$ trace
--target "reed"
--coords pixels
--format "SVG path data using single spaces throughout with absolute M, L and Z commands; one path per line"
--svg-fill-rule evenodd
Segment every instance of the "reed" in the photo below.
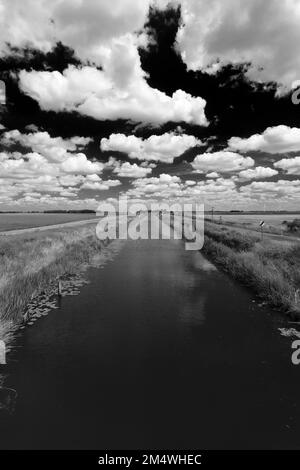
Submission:
M 299 271 L 300 261 L 300 244 L 274 241 L 270 239 L 260 240 L 256 235 L 245 235 L 229 228 L 205 223 L 205 239 L 203 251 L 206 255 L 232 276 L 250 287 L 255 291 L 257 295 L 272 305 L 288 314 L 294 319 L 300 319 L 300 275 Z
M 45 232 L 37 232 L 20 235 L 6 236 L 1 236 L 0 243 L 0 339 L 7 340 L 16 326 L 22 319 L 22 314 L 29 301 L 42 291 L 47 289 L 50 284 L 64 275 L 76 273 L 80 266 L 90 261 L 95 254 L 101 250 L 102 242 L 96 236 L 94 225 L 57 229 Z

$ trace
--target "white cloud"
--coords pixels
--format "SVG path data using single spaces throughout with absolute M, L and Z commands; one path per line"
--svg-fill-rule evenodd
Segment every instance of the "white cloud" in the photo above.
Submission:
M 150 168 L 144 168 L 134 163 L 135 164 L 130 164 L 129 162 L 125 162 L 123 163 L 118 163 L 116 167 L 114 168 L 113 173 L 116 173 L 119 177 L 128 178 L 143 178 L 150 174 L 153 170 Z
M 150 187 L 154 186 L 167 187 L 178 187 L 175 185 L 178 185 L 181 181 L 180 177 L 174 175 L 174 176 L 167 174 L 163 173 L 158 176 L 159 177 L 154 177 L 142 178 L 137 180 L 132 183 L 136 187 Z
M 241 187 L 240 191 L 244 194 L 245 192 L 251 196 L 257 196 L 266 197 L 269 195 L 272 197 L 285 197 L 292 198 L 296 196 L 300 197 L 300 180 L 288 181 L 290 180 L 280 180 L 276 182 L 252 182 L 251 184 Z
M 153 169 L 157 167 L 157 164 L 152 162 L 144 161 L 139 165 L 144 168 L 149 168 Z
M 183 121 L 188 123 L 206 126 L 207 122 L 204 111 L 206 103 L 201 97 L 194 97 L 179 89 L 171 97 L 160 91 L 149 86 L 146 80 L 146 73 L 142 70 L 138 50 L 138 45 L 145 42 L 145 36 L 136 33 L 141 30 L 146 19 L 150 1 L 115 0 L 113 9 L 109 0 L 88 0 L 84 2 L 71 0 L 54 0 L 50 2 L 43 0 L 27 0 L 26 6 L 17 0 L 3 0 L 0 4 L 0 17 L 5 25 L 0 31 L 0 54 L 7 52 L 7 43 L 17 46 L 29 45 L 45 50 L 50 50 L 58 40 L 75 49 L 76 55 L 83 59 L 87 59 L 101 66 L 101 70 L 91 65 L 79 68 L 70 65 L 63 73 L 56 71 L 20 71 L 19 82 L 21 90 L 37 101 L 42 109 L 57 111 L 76 111 L 81 114 L 100 120 L 111 119 L 123 119 L 160 125 L 168 121 L 177 122 Z M 164 6 L 168 3 L 164 0 L 159 0 L 159 5 Z
M 246 152 L 251 151 L 258 151 L 270 153 L 272 154 L 288 152 L 292 152 L 300 150 L 300 129 L 295 127 L 291 128 L 285 125 L 281 125 L 274 127 L 269 127 L 261 134 L 255 134 L 245 139 L 237 137 L 233 137 L 228 141 L 229 149 L 236 151 Z
M 65 173 L 90 174 L 101 173 L 104 167 L 102 163 L 89 161 L 84 153 L 71 153 L 81 148 L 89 143 L 93 139 L 83 137 L 75 136 L 69 139 L 64 139 L 61 137 L 52 137 L 46 132 L 39 132 L 24 134 L 17 130 L 13 130 L 4 133 L 0 142 L 6 146 L 10 146 L 16 143 L 20 144 L 26 148 L 30 148 L 34 151 L 23 155 L 19 152 L 15 152 L 11 154 L 4 152 L 0 155 L 0 162 L 2 162 L 2 171 L 10 172 L 13 167 L 15 172 L 14 176 L 26 174 L 48 174 L 59 175 Z
M 293 158 L 286 158 L 274 163 L 274 167 L 280 169 L 281 169 L 287 172 L 287 174 L 294 175 L 300 175 L 300 156 L 297 156 Z
M 89 177 L 96 176 L 100 179 L 98 176 L 99 175 L 87 175 L 86 178 L 83 177 L 85 176 L 80 175 L 68 174 L 64 174 L 58 178 L 59 182 L 59 184 L 65 187 L 73 187 L 77 186 L 84 181 L 84 179 L 89 179 Z
M 96 209 L 99 204 L 99 200 L 95 198 L 88 198 L 84 197 L 71 199 L 70 195 L 66 196 L 60 194 L 56 196 L 52 195 L 44 194 L 40 198 L 32 197 L 25 195 L 14 201 L 9 198 L 0 198 L 1 202 L 5 204 L 9 208 L 24 210 L 25 209 L 33 209 L 37 210 L 52 209 L 64 208 L 65 209 L 92 209 L 96 210 Z
M 105 166 L 102 162 L 88 160 L 84 153 L 69 153 L 88 143 L 89 139 L 78 137 L 69 139 L 51 138 L 48 133 L 40 133 L 22 134 L 18 131 L 11 131 L 6 133 L 3 140 L 7 147 L 17 142 L 27 148 L 39 149 L 43 154 L 36 151 L 24 153 L 16 152 L 0 152 L 0 202 L 7 205 L 12 204 L 8 208 L 20 206 L 38 208 L 55 205 L 59 203 L 64 204 L 63 208 L 72 207 L 86 207 L 91 201 L 87 202 L 84 197 L 78 198 L 78 194 L 81 189 L 107 190 L 115 186 L 121 185 L 120 181 L 115 179 L 102 180 L 99 175 Z M 77 203 L 72 203 L 72 198 L 78 199 Z
M 86 176 L 85 180 L 91 182 L 100 182 L 101 180 L 101 179 L 98 174 L 90 174 Z
M 221 172 L 221 173 L 237 171 L 251 167 L 254 165 L 254 160 L 249 157 L 243 157 L 237 153 L 226 151 L 219 151 L 212 153 L 206 153 L 199 155 L 197 155 L 192 163 L 191 162 L 192 166 L 196 172 L 201 173 Z
M 152 198 L 173 198 L 181 194 L 182 186 L 181 180 L 178 176 L 166 174 L 162 173 L 157 177 L 140 178 L 133 181 L 134 189 L 129 190 L 126 194 L 131 197 L 137 198 L 141 197 Z
M 21 179 L 38 177 L 40 175 L 46 175 L 50 178 L 58 174 L 58 168 L 54 165 L 49 164 L 46 158 L 39 154 L 35 152 L 31 152 L 23 155 L 18 152 L 14 152 L 13 154 L 9 154 L 3 151 L 0 155 L 0 174 L 2 178 L 4 177 L 14 179 L 16 180 Z
M 130 158 L 136 158 L 131 155 L 139 154 L 142 150 L 142 139 L 139 138 L 133 135 L 126 136 L 126 135 L 118 133 L 111 134 L 109 138 L 102 138 L 100 142 L 100 146 L 101 150 L 106 151 L 116 151 L 123 152 L 128 154 Z
M 201 141 L 193 136 L 184 134 L 177 135 L 173 133 L 166 133 L 162 135 L 153 135 L 144 140 L 133 135 L 127 136 L 123 134 L 111 134 L 109 138 L 102 138 L 100 145 L 102 151 L 120 151 L 128 154 L 129 158 L 150 161 L 158 161 L 166 163 L 172 163 L 174 159 L 184 153 L 188 149 L 197 145 L 202 145 Z
M 87 145 L 92 139 L 83 137 L 75 136 L 69 139 L 64 139 L 61 137 L 51 137 L 48 132 L 34 132 L 26 134 L 21 133 L 20 131 L 15 129 L 4 133 L 1 139 L 1 143 L 7 146 L 18 143 L 25 147 L 31 148 L 35 152 L 39 153 L 49 159 L 58 162 L 63 161 L 67 156 L 69 151 L 74 151 Z
M 79 153 L 75 155 L 69 156 L 62 162 L 61 166 L 62 170 L 67 173 L 92 174 L 97 173 L 101 173 L 103 169 L 103 164 L 99 162 L 93 162 L 87 159 L 86 155 L 82 153 Z
M 296 45 L 300 42 L 299 24 L 300 16 L 300 5 L 294 0 L 274 0 L 270 1 L 254 0 L 248 3 L 237 0 L 173 0 L 173 3 L 181 4 L 183 15 L 182 26 L 177 37 L 177 44 L 184 60 L 191 69 L 203 68 L 214 74 L 220 67 L 220 64 L 245 61 L 253 64 L 248 76 L 258 80 L 273 80 L 284 83 L 288 88 L 294 80 L 300 79 L 300 59 Z M 0 53 L 4 54 L 7 50 L 7 43 L 22 47 L 28 45 L 46 51 L 50 50 L 58 40 L 73 48 L 81 59 L 94 61 L 100 66 L 104 58 L 108 56 L 112 44 L 115 39 L 129 35 L 141 30 L 146 20 L 148 10 L 151 0 L 114 0 L 113 7 L 110 0 L 52 0 L 27 0 L 23 3 L 18 0 L 0 0 Z M 169 0 L 156 0 L 157 6 L 164 8 Z M 142 42 L 146 39 L 141 35 L 138 40 Z
M 114 37 L 118 37 L 141 29 L 145 21 L 150 1 L 146 0 L 139 0 L 135 2 L 131 0 L 114 0 L 113 7 L 110 0 L 54 0 L 50 2 L 46 0 L 27 0 L 23 2 L 16 0 L 1 0 L 0 7 L 0 49 L 3 53 L 7 48 L 6 44 L 10 43 L 14 46 L 32 46 L 46 51 L 51 49 L 57 40 L 73 48 L 81 58 L 97 61 L 102 54 L 104 49 Z M 159 0 L 162 7 L 165 2 Z
M 260 179 L 269 178 L 278 174 L 278 171 L 271 168 L 266 167 L 262 167 L 258 166 L 260 167 L 256 167 L 253 169 L 242 170 L 238 175 L 240 180 L 246 180 L 244 181 L 255 179 Z
M 74 136 L 69 139 L 69 142 L 73 144 L 75 145 L 76 149 L 85 147 L 89 143 L 93 140 L 91 137 Z M 68 140 L 68 139 L 65 139 L 65 141 Z
M 80 188 L 80 189 L 99 190 L 101 191 L 110 189 L 111 187 L 115 187 L 121 185 L 121 182 L 118 180 L 106 180 L 104 181 L 100 179 L 100 181 L 93 180 L 89 180 L 88 177 L 84 183 Z
M 300 16 L 300 3 L 293 0 L 274 0 L 270 1 L 260 0 L 252 0 L 248 2 L 237 0 L 181 0 L 183 15 L 183 25 L 177 37 L 178 46 L 184 60 L 190 69 L 206 69 L 212 74 L 219 68 L 220 64 L 246 62 L 251 62 L 252 66 L 248 74 L 250 78 L 260 81 L 275 81 L 283 84 L 289 88 L 294 80 L 300 79 L 300 58 L 297 45 L 300 41 L 300 32 L 299 28 Z
M 198 181 L 195 185 L 190 185 L 178 179 L 174 180 L 171 175 L 165 175 L 161 178 L 145 178 L 134 181 L 133 188 L 129 190 L 125 193 L 128 198 L 149 202 L 156 201 L 177 203 L 203 203 L 208 207 L 214 206 L 215 208 L 229 210 L 233 209 L 260 210 L 262 203 L 266 204 L 268 208 L 275 210 L 293 207 L 295 210 L 299 204 L 300 194 L 300 180 L 293 181 L 283 180 L 276 182 L 256 181 L 239 188 L 236 183 L 232 178 L 224 178 L 220 177 L 216 179 L 204 180 Z
M 134 188 L 127 191 L 126 195 L 131 198 L 144 198 L 147 200 L 157 200 L 169 202 L 169 201 L 182 203 L 191 202 L 221 204 L 224 208 L 224 203 L 227 204 L 238 199 L 239 195 L 237 191 L 235 182 L 230 179 L 219 178 L 216 181 L 210 180 L 196 182 L 191 180 L 183 181 L 177 176 L 164 174 L 157 177 L 139 179 L 133 182 Z
M 104 55 L 101 63 L 103 70 L 88 66 L 77 68 L 71 65 L 62 73 L 55 71 L 51 72 L 43 71 L 21 71 L 19 75 L 19 82 L 21 90 L 37 101 L 42 109 L 58 111 L 76 111 L 81 114 L 100 120 L 111 120 L 122 119 L 159 125 L 171 121 L 177 122 L 182 121 L 193 124 L 204 126 L 208 124 L 204 112 L 206 101 L 199 97 L 193 97 L 189 94 L 179 89 L 171 97 L 160 91 L 149 86 L 145 78 L 145 73 L 141 67 L 136 41 L 133 36 L 128 35 L 113 41 L 111 46 Z

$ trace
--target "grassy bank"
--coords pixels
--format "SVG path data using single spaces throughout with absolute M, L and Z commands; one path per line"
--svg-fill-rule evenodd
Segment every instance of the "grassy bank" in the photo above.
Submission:
M 100 251 L 102 242 L 97 239 L 94 225 L 67 228 L 62 228 L 45 232 L 35 232 L 26 234 L 0 237 L 0 338 L 8 339 L 12 330 L 22 319 L 22 314 L 28 302 L 43 290 L 47 290 L 52 283 L 65 274 L 76 273 L 79 267 L 90 260 L 96 253 Z
M 230 228 L 239 230 L 239 228 L 255 232 L 259 235 L 261 231 L 259 224 L 262 219 L 264 219 L 263 214 L 256 219 L 252 220 L 245 221 L 245 218 L 241 217 L 234 221 L 235 220 L 227 219 L 225 215 L 221 221 L 216 217 L 213 222 L 210 218 L 206 218 L 207 222 L 215 224 L 220 224 L 223 226 L 227 226 Z M 281 220 L 272 223 L 271 224 L 269 220 L 265 221 L 264 228 L 264 233 L 282 236 L 293 239 L 298 238 L 300 243 L 300 231 L 295 231 L 291 229 L 296 219 L 288 221 L 284 224 L 282 223 L 284 220 L 284 214 Z
M 203 249 L 204 253 L 232 276 L 250 287 L 264 300 L 287 313 L 294 319 L 300 319 L 300 244 L 279 242 L 265 238 L 262 242 L 255 234 L 244 234 L 227 227 L 206 222 L 205 227 L 205 241 Z

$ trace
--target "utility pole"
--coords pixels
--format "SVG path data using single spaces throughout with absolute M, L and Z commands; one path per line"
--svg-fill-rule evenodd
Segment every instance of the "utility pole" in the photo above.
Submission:
M 212 218 L 212 222 L 214 219 L 214 207 L 211 208 Z

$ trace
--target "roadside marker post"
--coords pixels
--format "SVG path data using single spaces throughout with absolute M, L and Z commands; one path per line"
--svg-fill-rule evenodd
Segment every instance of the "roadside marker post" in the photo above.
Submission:
M 263 241 L 264 236 L 263 227 L 265 223 L 263 219 L 262 222 L 261 220 L 259 224 L 261 231 L 261 238 Z

